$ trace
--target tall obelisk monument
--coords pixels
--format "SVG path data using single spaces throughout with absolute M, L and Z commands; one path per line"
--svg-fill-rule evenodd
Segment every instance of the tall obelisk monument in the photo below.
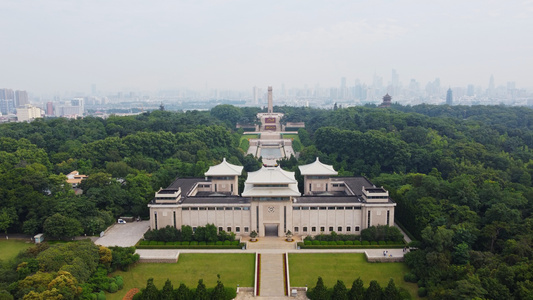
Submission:
M 273 113 L 273 107 L 272 90 L 272 86 L 269 86 L 268 89 L 268 113 Z

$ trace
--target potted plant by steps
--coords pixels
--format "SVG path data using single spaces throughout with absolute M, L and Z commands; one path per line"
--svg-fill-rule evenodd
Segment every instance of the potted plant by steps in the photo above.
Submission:
M 254 229 L 250 234 L 251 240 L 253 242 L 254 242 L 258 239 L 256 239 L 258 234 L 257 233 Z
M 293 235 L 291 231 L 289 229 L 286 233 L 286 235 L 287 241 L 292 242 L 293 238 L 292 240 Z

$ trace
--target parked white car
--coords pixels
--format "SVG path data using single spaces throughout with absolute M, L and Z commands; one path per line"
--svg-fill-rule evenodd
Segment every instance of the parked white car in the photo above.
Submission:
M 118 219 L 117 223 L 120 224 L 126 224 L 126 221 L 122 219 Z

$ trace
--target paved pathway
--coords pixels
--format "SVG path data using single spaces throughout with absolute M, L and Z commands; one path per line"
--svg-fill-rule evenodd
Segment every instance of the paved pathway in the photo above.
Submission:
M 284 287 L 283 264 L 283 256 L 280 254 L 261 254 L 261 271 L 260 296 L 265 297 L 284 297 Z
M 133 246 L 142 238 L 144 234 L 149 228 L 150 221 L 142 221 L 140 222 L 134 222 L 123 224 L 116 224 L 110 227 L 106 232 L 104 236 L 96 240 L 95 244 L 106 246 L 113 246 L 128 247 Z

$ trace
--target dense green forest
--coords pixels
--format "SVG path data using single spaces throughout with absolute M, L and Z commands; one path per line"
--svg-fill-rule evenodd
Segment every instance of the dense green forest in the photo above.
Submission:
M 405 277 L 420 284 L 422 294 L 426 293 L 434 299 L 528 299 L 533 292 L 533 219 L 531 214 L 533 207 L 533 110 L 519 107 L 487 106 L 394 106 L 385 109 L 368 106 L 329 110 L 289 107 L 279 107 L 274 110 L 286 113 L 283 122 L 306 121 L 306 128 L 298 130 L 303 147 L 300 157 L 279 161 L 284 168 L 298 172 L 297 165 L 310 163 L 318 156 L 323 163 L 331 164 L 343 175 L 364 175 L 377 184 L 385 186 L 397 203 L 396 218 L 418 241 L 416 245 L 419 249 L 407 255 L 406 260 L 413 272 Z M 202 176 L 209 166 L 221 161 L 224 156 L 232 163 L 244 166 L 246 171 L 257 170 L 262 164 L 238 148 L 240 132 L 234 129 L 236 123 L 251 124 L 259 109 L 220 105 L 208 112 L 191 111 L 186 113 L 159 111 L 128 117 L 65 119 L 42 119 L 27 123 L 0 124 L 0 231 L 32 234 L 43 230 L 67 237 L 83 233 L 93 234 L 104 228 L 120 215 L 147 216 L 146 204 L 158 188 L 167 186 L 176 176 Z M 77 197 L 66 183 L 64 175 L 75 170 L 90 177 L 81 184 L 84 194 Z M 65 231 L 60 224 L 67 224 L 76 230 Z

